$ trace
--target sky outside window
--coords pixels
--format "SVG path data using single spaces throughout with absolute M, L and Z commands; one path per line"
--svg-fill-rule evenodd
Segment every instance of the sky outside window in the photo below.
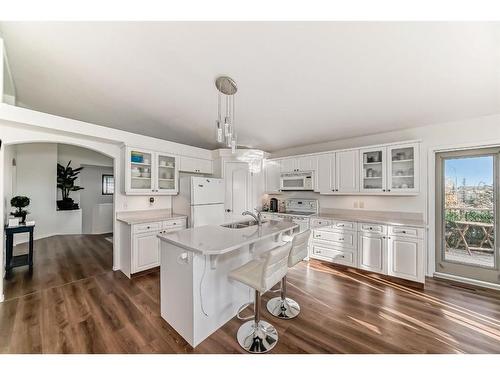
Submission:
M 462 186 L 465 177 L 466 186 L 491 185 L 493 185 L 493 156 L 482 156 L 480 157 L 473 157 L 450 159 L 445 160 L 445 176 L 447 181 L 451 181 L 457 184 L 457 186 Z

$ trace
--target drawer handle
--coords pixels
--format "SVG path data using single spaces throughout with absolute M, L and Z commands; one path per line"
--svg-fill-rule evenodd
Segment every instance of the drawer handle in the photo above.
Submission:
M 152 227 L 148 226 L 147 225 L 147 229 L 150 229 Z
M 322 236 L 320 234 L 316 234 L 317 239 L 318 238 Z
M 404 230 L 401 232 L 405 234 L 407 232 Z
M 369 230 L 373 230 L 373 227 L 369 227 Z
M 344 227 L 344 224 L 337 224 L 338 227 Z
M 319 250 L 317 250 L 316 253 L 320 254 L 323 253 Z
M 339 238 L 339 241 L 344 241 L 344 238 Z

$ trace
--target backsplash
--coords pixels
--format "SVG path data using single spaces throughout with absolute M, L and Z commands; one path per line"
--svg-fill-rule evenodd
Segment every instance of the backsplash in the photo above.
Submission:
M 264 194 L 262 198 L 262 202 L 268 201 L 270 198 L 274 197 L 280 200 L 291 198 L 318 199 L 320 211 L 326 209 L 358 209 L 378 211 L 383 211 L 419 213 L 425 214 L 425 204 L 422 204 L 422 198 L 418 196 L 377 196 L 355 195 L 323 195 L 308 191 L 298 191 L 296 192 L 288 192 L 281 194 Z

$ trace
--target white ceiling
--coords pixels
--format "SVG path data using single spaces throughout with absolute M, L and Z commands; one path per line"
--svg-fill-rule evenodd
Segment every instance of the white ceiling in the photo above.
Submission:
M 19 105 L 41 111 L 205 148 L 217 148 L 214 137 L 217 97 L 213 79 L 224 73 L 235 79 L 239 87 L 236 99 L 236 124 L 240 144 L 272 151 L 302 145 L 491 114 L 500 112 L 500 23 L 469 23 L 269 22 L 185 22 L 27 23 L 3 22 L 1 26 L 16 87 Z

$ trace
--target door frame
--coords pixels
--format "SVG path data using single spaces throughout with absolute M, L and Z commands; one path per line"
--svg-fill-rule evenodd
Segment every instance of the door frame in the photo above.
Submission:
M 427 154 L 427 213 L 426 211 L 428 229 L 427 230 L 428 234 L 426 243 L 427 247 L 427 270 L 426 275 L 432 277 L 448 279 L 489 288 L 500 290 L 500 285 L 456 276 L 452 276 L 436 272 L 435 263 L 436 265 L 436 252 L 435 248 L 436 240 L 436 217 L 435 213 L 436 201 L 436 154 L 441 152 L 462 151 L 480 148 L 487 148 L 500 147 L 500 142 L 495 142 L 484 141 L 480 142 L 475 142 L 463 143 L 452 145 L 443 145 L 429 146 Z

